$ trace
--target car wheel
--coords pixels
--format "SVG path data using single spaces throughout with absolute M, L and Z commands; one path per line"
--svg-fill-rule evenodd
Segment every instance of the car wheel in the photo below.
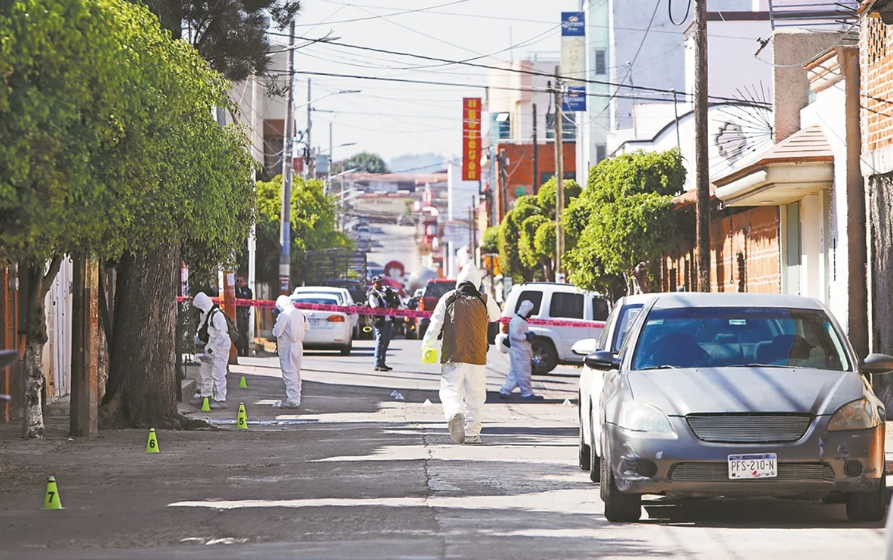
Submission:
M 557 353 L 550 340 L 540 337 L 536 337 L 532 346 L 532 357 L 531 361 L 532 369 L 532 373 L 538 375 L 545 375 L 552 371 L 557 365 Z
M 352 348 L 352 340 L 348 345 L 340 349 L 340 352 L 342 356 L 348 356 L 351 354 Z
M 641 516 L 641 495 L 620 492 L 617 488 L 609 460 L 604 460 L 600 462 L 601 477 L 600 492 L 605 508 L 605 518 L 611 522 L 634 522 L 639 520 Z
M 591 436 L 589 448 L 590 450 L 589 463 L 590 467 L 589 472 L 589 477 L 592 482 L 596 483 L 600 483 L 601 479 L 601 460 L 597 453 L 597 448 L 595 444 L 596 434 L 594 428 L 594 423 L 592 420 L 592 413 L 591 411 L 589 420 L 590 424 L 590 432 Z
M 590 446 L 585 443 L 585 436 L 583 427 L 582 406 L 582 399 L 580 399 L 578 394 L 578 400 L 581 404 L 579 414 L 579 434 L 578 455 L 579 455 L 578 464 L 582 471 L 590 471 Z
M 873 522 L 882 520 L 886 512 L 886 478 L 882 475 L 878 488 L 870 492 L 859 492 L 849 493 L 846 498 L 846 510 L 847 516 L 850 521 L 868 521 Z

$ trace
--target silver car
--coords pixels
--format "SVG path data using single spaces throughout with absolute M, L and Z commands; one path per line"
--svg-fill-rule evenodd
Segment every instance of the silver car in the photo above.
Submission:
M 893 371 L 893 357 L 875 353 L 860 361 L 830 312 L 816 299 L 783 295 L 674 293 L 657 295 L 642 308 L 619 352 L 596 351 L 585 358 L 588 367 L 606 372 L 599 407 L 601 434 L 600 489 L 608 521 L 634 521 L 640 519 L 642 494 L 660 494 L 672 497 L 759 496 L 843 500 L 850 520 L 873 521 L 882 519 L 886 510 L 884 467 L 884 407 L 872 391 L 868 376 Z

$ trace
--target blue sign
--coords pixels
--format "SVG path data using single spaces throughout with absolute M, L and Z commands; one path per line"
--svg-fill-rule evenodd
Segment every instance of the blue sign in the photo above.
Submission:
M 561 37 L 569 37 L 574 36 L 585 37 L 585 20 L 583 12 L 561 12 Z
M 586 91 L 586 86 L 569 86 L 563 97 L 562 104 L 562 111 L 567 112 L 586 112 L 586 102 L 587 98 Z

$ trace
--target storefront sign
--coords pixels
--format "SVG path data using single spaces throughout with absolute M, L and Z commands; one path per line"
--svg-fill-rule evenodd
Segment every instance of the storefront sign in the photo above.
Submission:
M 479 181 L 481 177 L 480 171 L 481 149 L 481 98 L 463 98 L 463 140 L 462 181 Z

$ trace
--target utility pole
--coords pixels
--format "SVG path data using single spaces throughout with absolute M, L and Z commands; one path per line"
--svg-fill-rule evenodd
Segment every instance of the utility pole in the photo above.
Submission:
M 538 145 L 537 122 L 537 108 L 536 103 L 532 104 L 533 120 L 533 153 L 532 157 L 533 173 L 533 194 L 537 195 L 540 186 L 538 164 Z
M 670 89 L 673 95 L 674 113 L 675 128 L 677 143 L 677 148 L 681 149 L 681 145 L 679 125 L 679 121 L 677 101 L 677 93 L 675 89 Z
M 252 293 L 255 300 L 256 298 L 256 225 L 252 222 L 248 243 L 248 286 Z M 251 77 L 251 144 L 253 147 L 257 134 L 256 83 L 256 74 Z M 248 330 L 249 344 L 253 344 L 257 337 L 256 322 L 256 309 L 253 304 L 248 310 Z M 252 168 L 252 185 L 256 193 L 257 172 L 256 168 Z
M 497 224 L 501 222 L 505 215 L 506 196 L 508 176 L 507 171 L 506 158 L 505 149 L 500 149 L 498 157 L 499 171 L 499 187 L 497 193 Z
M 331 178 L 333 162 L 333 123 L 329 121 L 329 158 L 327 170 L 326 185 L 326 194 L 330 194 L 331 186 Z
M 307 90 L 307 121 L 306 136 L 307 164 L 305 167 L 305 176 L 311 179 L 313 178 L 315 169 L 315 163 L 313 155 L 311 139 L 312 119 L 311 79 L 308 77 Z
M 555 281 L 563 281 L 563 276 L 561 272 L 561 260 L 564 247 L 564 236 L 561 221 L 561 215 L 564 208 L 563 165 L 562 111 L 561 86 L 559 82 L 559 66 L 555 67 L 555 116 L 554 120 L 555 142 L 555 172 L 557 197 L 556 204 L 556 248 L 555 271 Z
M 697 224 L 696 233 L 698 253 L 698 290 L 702 292 L 710 292 L 710 268 L 711 264 L 709 223 L 710 219 L 709 169 L 708 156 L 708 100 L 707 13 L 707 0 L 695 0 L 695 97 L 694 104 L 696 137 L 695 142 L 696 183 L 697 195 Z
M 288 97 L 286 109 L 286 133 L 283 154 L 283 180 L 281 198 L 280 230 L 279 291 L 280 295 L 290 295 L 290 203 L 292 189 L 294 118 L 294 48 L 295 26 L 293 19 L 290 24 L 288 75 Z

